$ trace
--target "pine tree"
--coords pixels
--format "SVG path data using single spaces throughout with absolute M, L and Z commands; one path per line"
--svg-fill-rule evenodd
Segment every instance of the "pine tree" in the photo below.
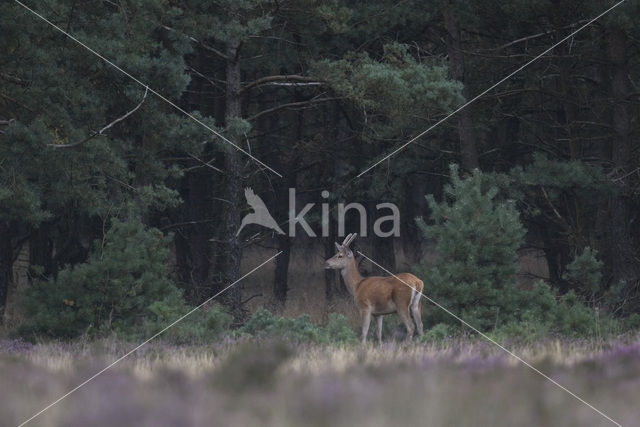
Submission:
M 523 241 L 525 231 L 519 220 L 519 214 L 512 200 L 504 200 L 499 195 L 497 186 L 487 186 L 482 173 L 475 169 L 470 176 L 460 178 L 457 165 L 452 165 L 450 169 L 451 183 L 445 186 L 443 201 L 437 203 L 432 195 L 426 196 L 432 213 L 430 226 L 423 220 L 418 221 L 426 238 L 435 241 L 436 260 L 431 264 L 423 263 L 419 268 L 419 273 L 425 282 L 425 290 L 431 298 L 460 316 L 464 320 L 481 330 L 487 330 L 517 318 L 522 293 L 517 283 L 517 251 Z M 429 323 L 450 323 L 453 319 L 434 308 L 429 315 Z

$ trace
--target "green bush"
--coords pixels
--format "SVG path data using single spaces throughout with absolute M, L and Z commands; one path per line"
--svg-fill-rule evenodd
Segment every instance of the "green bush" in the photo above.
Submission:
M 62 338 L 70 338 L 85 334 L 89 336 L 104 335 L 112 333 L 125 336 L 136 336 L 149 327 L 153 320 L 164 322 L 170 318 L 186 311 L 186 307 L 180 291 L 169 279 L 166 264 L 169 239 L 156 229 L 146 229 L 138 219 L 122 222 L 113 218 L 111 227 L 102 241 L 96 242 L 95 249 L 85 263 L 65 267 L 58 273 L 57 277 L 42 281 L 36 281 L 21 295 L 20 302 L 28 320 L 18 328 L 18 333 L 26 337 L 40 336 Z M 159 316 L 164 311 L 167 316 Z
M 441 342 L 449 338 L 450 338 L 458 332 L 458 329 L 449 324 L 443 323 L 438 323 L 429 329 L 419 338 L 421 341 L 432 342 Z
M 567 265 L 563 278 L 571 283 L 577 288 L 592 296 L 599 290 L 602 277 L 601 269 L 604 263 L 596 258 L 597 252 L 589 247 L 585 247 L 582 253 L 576 255 L 571 263 Z
M 509 322 L 492 331 L 492 336 L 498 339 L 513 338 L 526 341 L 533 341 L 551 333 L 569 337 L 594 337 L 603 338 L 623 331 L 623 326 L 621 322 L 605 312 L 601 312 L 584 304 L 573 290 L 559 297 L 545 282 L 539 281 L 534 284 L 533 290 L 523 293 L 526 297 L 521 305 L 523 309 L 518 319 Z
M 347 343 L 356 341 L 356 337 L 349 325 L 345 317 L 341 314 L 331 313 L 327 324 L 323 326 L 312 323 L 308 314 L 304 314 L 295 318 L 288 318 L 276 315 L 270 312 L 261 306 L 240 329 L 238 333 L 244 333 L 261 338 L 283 338 L 301 342 L 332 343 Z
M 445 186 L 445 200 L 439 203 L 429 194 L 427 198 L 431 211 L 431 225 L 418 221 L 426 237 L 435 240 L 436 260 L 433 264 L 422 263 L 416 269 L 419 276 L 423 278 L 430 297 L 478 329 L 500 338 L 509 337 L 528 340 L 539 338 L 550 333 L 556 333 L 568 336 L 601 336 L 621 331 L 621 324 L 605 312 L 599 312 L 588 306 L 572 291 L 560 297 L 547 283 L 539 281 L 530 289 L 522 289 L 517 282 L 517 250 L 523 241 L 524 229 L 520 223 L 518 213 L 513 202 L 499 197 L 498 188 L 502 178 L 496 174 L 487 177 L 477 170 L 465 178 L 460 177 L 457 168 L 454 164 L 451 168 L 451 184 Z M 596 252 L 587 247 L 567 267 L 565 278 L 592 295 L 597 291 L 600 283 L 602 263 L 596 259 Z M 428 306 L 423 311 L 424 325 L 436 325 L 426 333 L 426 340 L 438 340 L 460 327 L 457 320 L 439 308 Z
M 436 260 L 433 264 L 423 263 L 416 268 L 417 273 L 425 282 L 425 287 L 432 298 L 481 330 L 488 330 L 517 319 L 522 293 L 517 281 L 517 250 L 522 243 L 525 232 L 513 201 L 498 198 L 498 188 L 493 185 L 487 187 L 483 174 L 476 169 L 469 177 L 460 178 L 457 165 L 451 165 L 451 184 L 444 186 L 445 199 L 439 203 L 430 195 L 426 196 L 431 212 L 431 226 L 420 219 L 418 223 L 427 238 L 435 240 Z M 433 307 L 424 311 L 426 324 L 448 323 L 453 324 L 458 322 L 440 309 Z
M 233 318 L 222 306 L 216 304 L 210 307 L 198 309 L 163 333 L 162 338 L 177 344 L 204 344 L 214 342 L 229 331 Z M 149 337 L 153 335 L 194 309 L 184 303 L 177 304 L 174 302 L 156 301 L 149 308 L 152 314 L 148 316 L 141 331 L 144 333 L 137 338 Z

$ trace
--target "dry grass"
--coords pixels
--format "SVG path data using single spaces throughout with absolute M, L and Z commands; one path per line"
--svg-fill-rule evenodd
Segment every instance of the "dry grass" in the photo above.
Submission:
M 579 426 L 614 425 L 597 413 L 486 342 L 475 340 L 458 340 L 440 344 L 345 346 L 294 345 L 276 342 L 242 342 L 226 341 L 207 346 L 175 346 L 158 342 L 150 344 L 35 420 L 33 426 L 102 426 L 125 425 L 147 426 L 254 425 L 281 426 L 413 425 L 456 426 L 510 425 L 529 426 L 552 425 Z M 636 401 L 640 391 L 640 345 L 637 335 L 607 342 L 550 340 L 516 347 L 514 351 L 624 425 L 637 425 Z M 0 402 L 0 425 L 16 425 L 131 348 L 133 344 L 110 340 L 65 344 L 53 343 L 32 345 L 6 340 L 0 342 L 0 377 L 3 381 Z

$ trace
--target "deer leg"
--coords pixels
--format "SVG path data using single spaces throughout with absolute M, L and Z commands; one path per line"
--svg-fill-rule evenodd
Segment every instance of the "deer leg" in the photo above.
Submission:
M 398 309 L 398 314 L 400 318 L 404 324 L 407 330 L 406 342 L 410 342 L 411 341 L 414 331 L 414 326 L 409 314 L 409 307 L 407 306 L 406 308 L 402 309 Z
M 371 319 L 372 314 L 370 308 L 368 308 L 362 311 L 362 343 L 365 344 L 366 342 L 367 337 Z
M 378 315 L 376 319 L 377 323 L 377 335 L 378 343 L 381 344 L 382 344 L 382 331 L 383 321 L 383 317 L 382 315 Z

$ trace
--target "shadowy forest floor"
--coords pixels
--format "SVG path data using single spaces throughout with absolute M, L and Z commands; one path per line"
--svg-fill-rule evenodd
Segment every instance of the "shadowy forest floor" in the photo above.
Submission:
M 177 346 L 159 342 L 150 343 L 29 423 L 34 426 L 264 426 L 385 426 L 390 425 L 413 426 L 606 426 L 615 424 L 489 343 L 474 339 L 458 339 L 436 344 L 345 346 L 298 345 L 279 341 L 225 341 L 206 346 Z M 640 396 L 640 336 L 628 336 L 603 342 L 556 339 L 527 344 L 507 344 L 514 352 L 624 426 L 640 425 L 637 402 Z M 31 344 L 14 340 L 0 340 L 0 425 L 16 426 L 135 346 L 131 343 L 114 340 L 88 342 Z

